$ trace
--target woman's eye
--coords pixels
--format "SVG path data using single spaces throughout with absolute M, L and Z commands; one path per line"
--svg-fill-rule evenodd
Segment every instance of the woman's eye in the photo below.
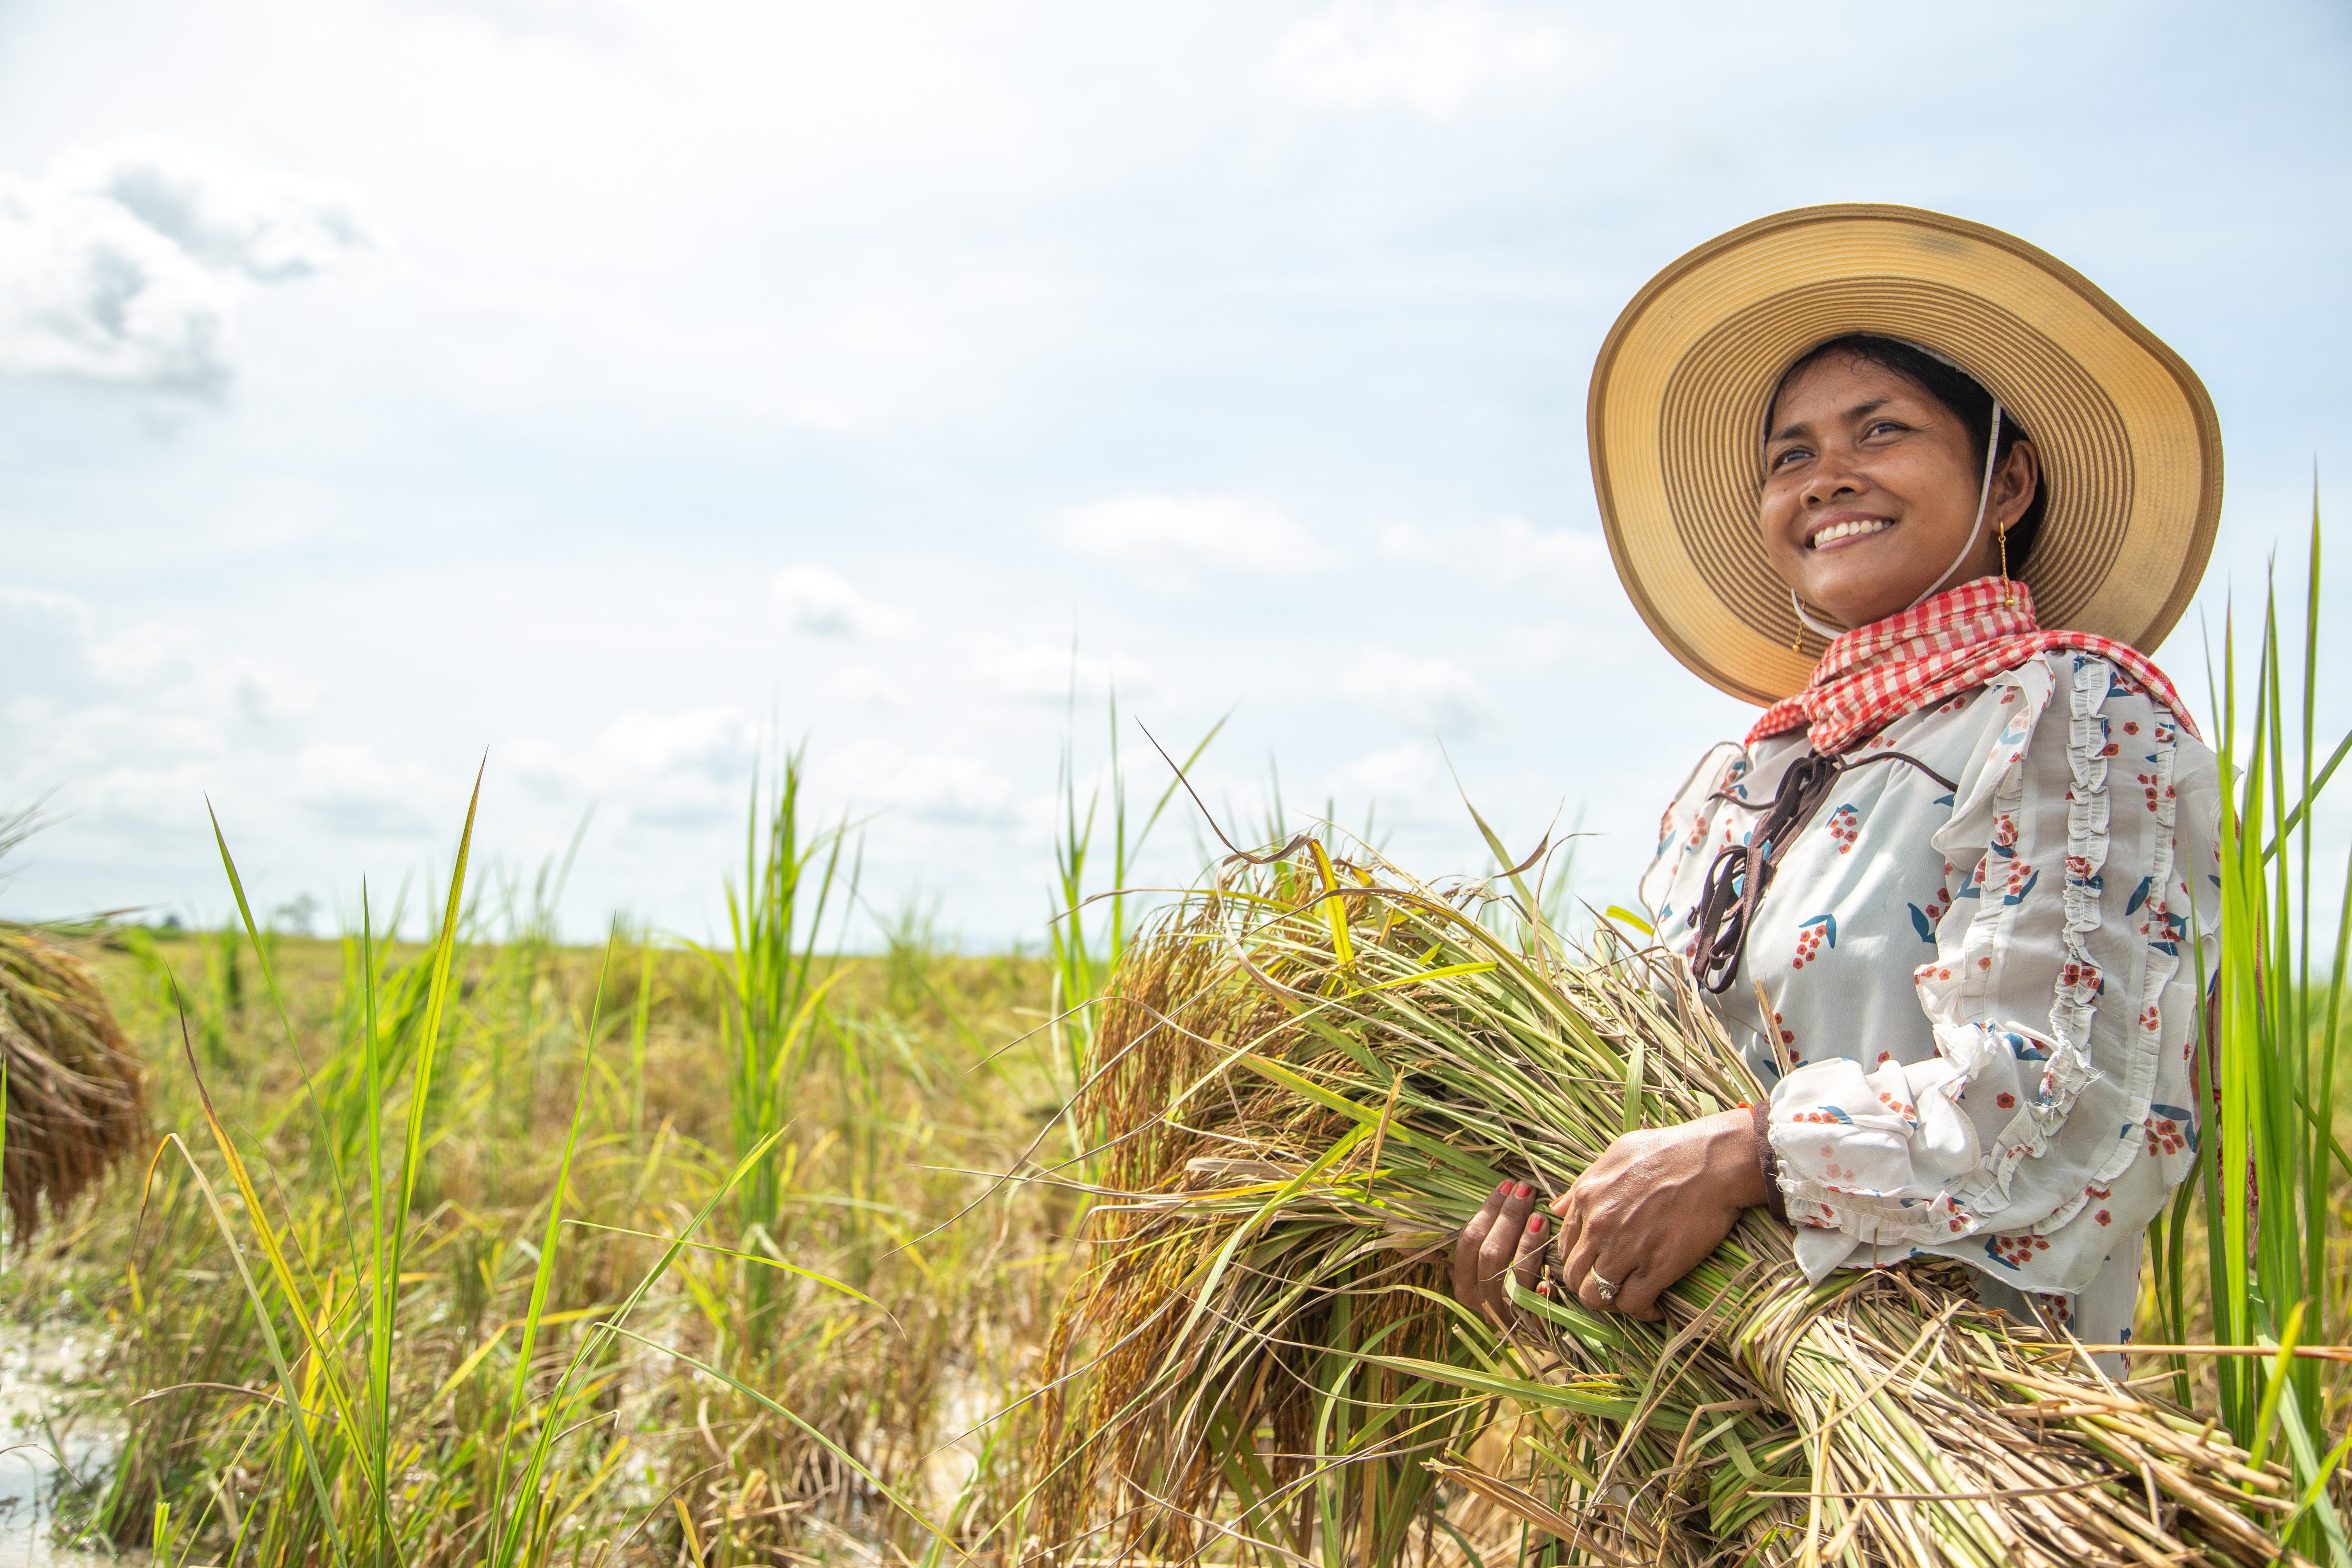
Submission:
M 1896 422 L 1890 420 L 1880 420 L 1872 423 L 1867 429 L 1866 434 L 1874 436 L 1885 432 L 1899 432 L 1903 427 Z
M 1809 455 L 1804 449 L 1792 447 L 1785 450 L 1775 456 L 1770 466 L 1776 469 L 1788 465 L 1791 460 Z

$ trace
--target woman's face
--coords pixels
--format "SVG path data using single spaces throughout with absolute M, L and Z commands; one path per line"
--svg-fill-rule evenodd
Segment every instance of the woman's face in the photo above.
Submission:
M 1945 576 L 1974 526 L 1982 477 L 1968 430 L 1939 401 L 1904 375 L 1851 357 L 1834 356 L 1810 367 L 1782 390 L 1772 413 L 1759 516 L 1763 544 L 1775 571 L 1801 598 L 1851 628 L 1901 612 L 1938 582 L 1954 586 L 1998 571 L 1999 534 L 2021 517 L 2032 499 L 2039 467 L 2031 444 L 2020 441 L 2002 460 L 1994 477 L 1983 531 L 1967 562 Z

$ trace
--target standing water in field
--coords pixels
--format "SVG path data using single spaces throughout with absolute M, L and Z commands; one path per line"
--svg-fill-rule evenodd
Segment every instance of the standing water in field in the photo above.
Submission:
M 37 1568 L 42 1564 L 92 1564 L 116 1561 L 101 1553 L 52 1545 L 51 1531 L 59 1484 L 68 1478 L 87 1479 L 110 1464 L 120 1436 L 119 1419 L 93 1420 L 89 1412 L 72 1413 L 72 1394 L 106 1348 L 105 1337 L 83 1324 L 59 1327 L 12 1325 L 0 1352 L 0 1568 Z

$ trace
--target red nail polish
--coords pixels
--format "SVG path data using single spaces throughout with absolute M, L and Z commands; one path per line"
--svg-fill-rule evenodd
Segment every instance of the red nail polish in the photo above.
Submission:
M 1530 1184 L 1522 1183 L 1517 1185 L 1516 1195 L 1520 1198 L 1527 1198 L 1532 1196 L 1533 1189 Z
M 1539 1236 L 1543 1233 L 1546 1224 L 1545 1216 L 1538 1215 L 1530 1219 L 1527 1228 L 1529 1235 Z

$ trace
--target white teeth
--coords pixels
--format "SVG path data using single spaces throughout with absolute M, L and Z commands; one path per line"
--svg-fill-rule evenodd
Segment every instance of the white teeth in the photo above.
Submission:
M 1832 525 L 1820 531 L 1811 537 L 1811 545 L 1816 547 L 1852 536 L 1874 533 L 1892 526 L 1891 520 L 1882 519 L 1864 519 Z

